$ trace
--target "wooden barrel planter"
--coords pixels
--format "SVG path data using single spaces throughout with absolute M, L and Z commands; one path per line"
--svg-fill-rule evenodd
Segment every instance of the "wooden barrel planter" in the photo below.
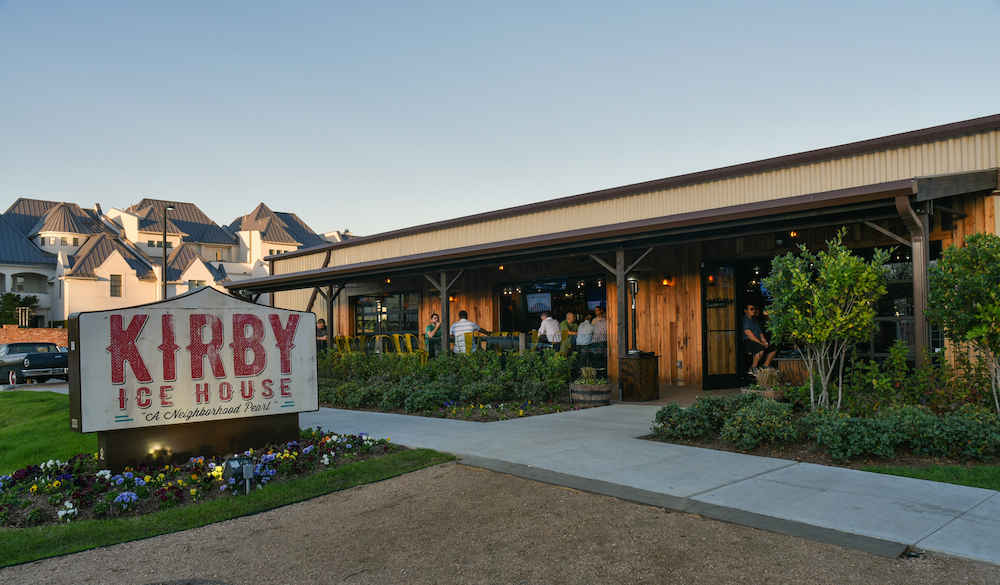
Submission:
M 610 404 L 611 384 L 588 384 L 570 383 L 571 402 L 580 408 L 586 408 L 606 405 Z

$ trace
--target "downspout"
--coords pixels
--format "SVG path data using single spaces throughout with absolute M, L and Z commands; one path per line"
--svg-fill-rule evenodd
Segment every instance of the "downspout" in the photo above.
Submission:
M 929 328 L 925 312 L 927 306 L 929 249 L 928 235 L 929 231 L 929 215 L 925 212 L 918 213 L 911 205 L 909 196 L 901 195 L 895 198 L 896 209 L 910 234 L 913 272 L 914 320 L 914 336 L 916 367 L 921 370 L 926 364 L 926 359 L 930 352 L 929 341 Z M 911 186 L 915 195 L 918 190 L 917 181 L 913 180 Z

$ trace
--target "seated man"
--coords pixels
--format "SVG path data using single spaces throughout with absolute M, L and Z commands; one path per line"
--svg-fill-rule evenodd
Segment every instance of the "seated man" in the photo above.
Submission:
M 484 330 L 475 323 L 468 320 L 468 316 L 467 311 L 463 310 L 459 312 L 459 320 L 451 325 L 450 329 L 450 333 L 454 340 L 454 349 L 455 353 L 465 353 L 467 349 L 466 344 L 465 333 L 476 333 Z M 473 344 L 467 351 L 476 351 L 476 344 Z
M 771 361 L 780 348 L 776 346 L 771 346 L 760 324 L 756 319 L 757 309 L 755 305 L 751 303 L 745 307 L 745 314 L 742 319 L 743 341 L 744 350 L 753 355 L 751 370 L 756 371 L 763 357 L 764 359 L 763 367 L 769 367 Z
M 538 331 L 540 344 L 542 341 L 543 334 L 548 344 L 555 344 L 560 342 L 561 338 L 561 331 L 558 322 L 553 319 L 548 311 L 541 312 L 541 322 Z

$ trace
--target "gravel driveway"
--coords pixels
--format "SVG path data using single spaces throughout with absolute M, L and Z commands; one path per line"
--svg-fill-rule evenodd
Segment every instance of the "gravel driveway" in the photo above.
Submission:
M 115 583 L 138 584 L 169 583 L 285 584 L 480 583 L 517 584 L 568 583 L 682 583 L 686 584 L 779 583 L 994 584 L 1000 582 L 1000 567 L 950 558 L 890 559 L 788 536 L 712 521 L 449 463 L 371 485 L 359 487 L 265 513 L 182 532 L 0 570 L 0 583 Z

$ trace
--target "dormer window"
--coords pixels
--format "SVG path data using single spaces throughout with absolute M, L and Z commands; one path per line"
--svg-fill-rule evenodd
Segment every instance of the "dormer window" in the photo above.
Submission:
M 147 243 L 147 247 L 153 248 L 151 247 L 156 247 L 156 242 L 155 244 L 154 240 L 148 240 Z
M 63 246 L 67 246 L 68 244 L 67 237 L 61 237 L 60 240 L 60 245 Z
M 73 246 L 75 247 L 79 246 L 79 239 L 78 237 L 74 237 L 72 241 L 73 241 Z
M 40 245 L 43 247 L 47 246 L 46 245 L 46 238 L 44 237 L 40 237 Z

